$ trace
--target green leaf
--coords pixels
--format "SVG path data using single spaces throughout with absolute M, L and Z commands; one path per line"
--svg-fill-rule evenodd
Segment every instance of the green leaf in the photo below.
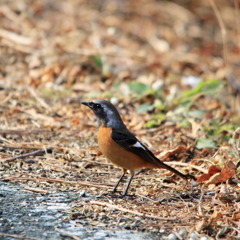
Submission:
M 103 62 L 101 56 L 93 56 L 93 60 L 96 65 L 100 68 L 104 67 L 103 66 Z
M 216 149 L 217 147 L 216 142 L 210 139 L 200 138 L 199 138 L 197 142 L 197 145 L 196 146 L 198 149 L 209 148 L 211 149 L 212 148 Z
M 166 108 L 166 107 L 163 102 L 164 101 L 162 101 L 159 99 L 155 99 L 154 104 L 155 108 L 161 110 L 165 110 Z
M 211 95 L 212 95 L 216 94 L 219 90 L 224 84 L 224 82 L 220 80 L 215 79 L 211 79 L 211 80 L 204 81 L 199 83 L 194 89 L 188 90 L 184 92 L 183 92 L 182 96 L 187 97 L 192 97 L 200 93 Z
M 154 109 L 154 105 L 147 104 L 143 104 L 141 105 L 137 108 L 137 112 L 140 113 L 142 113 L 150 111 Z
M 188 116 L 192 118 L 198 119 L 202 119 L 205 113 L 204 111 L 198 110 L 194 110 L 187 112 L 187 116 Z
M 128 85 L 131 91 L 142 96 L 144 95 L 151 89 L 150 86 L 147 85 L 143 83 L 135 81 L 131 82 L 129 82 Z
M 151 128 L 159 126 L 166 118 L 166 115 L 164 114 L 159 114 L 155 116 L 145 124 L 146 128 Z

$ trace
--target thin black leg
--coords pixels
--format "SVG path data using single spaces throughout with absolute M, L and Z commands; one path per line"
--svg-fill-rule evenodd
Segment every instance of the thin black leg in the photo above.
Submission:
M 130 186 L 132 180 L 134 176 L 133 174 L 130 178 L 126 188 L 122 196 L 120 197 L 124 197 L 127 196 L 127 193 Z
M 117 188 L 119 184 L 125 175 L 126 174 L 126 170 L 125 172 L 123 172 L 122 176 L 120 178 L 112 191 L 112 193 L 115 193 L 117 190 Z

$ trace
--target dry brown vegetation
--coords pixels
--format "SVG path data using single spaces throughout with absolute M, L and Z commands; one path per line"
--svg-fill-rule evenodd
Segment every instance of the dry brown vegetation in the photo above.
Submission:
M 0 174 L 1 180 L 21 184 L 28 190 L 46 194 L 53 189 L 57 191 L 75 190 L 77 194 L 84 190 L 87 195 L 100 196 L 105 193 L 109 193 L 122 172 L 108 163 L 98 150 L 96 142 L 96 123 L 93 114 L 87 109 L 80 106 L 80 101 L 98 98 L 105 98 L 115 102 L 128 127 L 161 158 L 181 171 L 201 177 L 200 184 L 186 185 L 183 181 L 163 170 L 152 170 L 136 176 L 129 191 L 135 194 L 135 198 L 120 199 L 107 195 L 91 200 L 74 202 L 74 206 L 66 212 L 68 217 L 65 221 L 73 219 L 80 225 L 82 219 L 88 221 L 88 227 L 131 229 L 155 233 L 159 236 L 174 233 L 180 238 L 180 229 L 187 229 L 187 236 L 194 232 L 198 236 L 205 236 L 218 239 L 236 239 L 240 237 L 239 221 L 240 217 L 239 156 L 240 98 L 239 63 L 240 41 L 239 1 L 209 0 L 199 1 L 181 0 L 177 1 L 131 0 L 100 1 L 70 0 L 66 1 L 32 0 L 4 1 L 0 2 L 0 147 L 1 157 Z M 199 80 L 203 85 L 201 89 L 191 92 L 194 87 L 189 85 L 189 79 L 194 83 Z

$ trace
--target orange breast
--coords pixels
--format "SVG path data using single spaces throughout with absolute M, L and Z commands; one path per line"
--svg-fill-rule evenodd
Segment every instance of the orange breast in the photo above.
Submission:
M 114 164 L 124 169 L 135 171 L 139 169 L 146 168 L 156 168 L 156 166 L 155 165 L 148 162 L 137 155 L 133 153 L 126 150 L 115 142 L 111 137 L 112 129 L 108 127 L 101 127 L 99 128 L 98 137 L 98 141 L 99 147 L 102 153 Z

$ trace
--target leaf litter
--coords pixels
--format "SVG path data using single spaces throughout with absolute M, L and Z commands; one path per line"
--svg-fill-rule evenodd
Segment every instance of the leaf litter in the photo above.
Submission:
M 17 3 L 3 0 L 0 12 L 1 24 L 0 88 L 1 112 L 0 121 L 1 163 L 0 172 L 1 180 L 20 184 L 30 191 L 46 194 L 50 191 L 76 191 L 76 194 L 84 193 L 88 196 L 95 196 L 89 201 L 75 201 L 70 209 L 66 209 L 67 221 L 76 220 L 76 225 L 86 224 L 90 227 L 129 229 L 153 233 L 166 236 L 170 233 L 180 234 L 182 229 L 187 229 L 188 238 L 193 233 L 214 238 L 233 239 L 239 237 L 239 133 L 236 129 L 240 126 L 239 107 L 239 81 L 236 76 L 236 60 L 239 56 L 239 47 L 237 41 L 232 37 L 228 57 L 230 68 L 224 65 L 224 61 L 219 54 L 222 50 L 219 33 L 209 30 L 219 28 L 210 4 L 191 1 L 189 3 L 146 1 L 92 1 L 38 1 L 30 2 L 22 0 Z M 133 199 L 117 199 L 108 194 L 122 171 L 109 164 L 99 151 L 96 142 L 96 124 L 94 116 L 87 109 L 80 107 L 80 100 L 102 98 L 114 101 L 128 127 L 160 158 L 183 172 L 195 175 L 202 184 L 192 183 L 188 185 L 165 170 L 152 169 L 136 176 L 130 191 L 136 195 Z M 238 31 L 232 27 L 237 9 L 221 0 L 218 4 L 230 37 Z M 233 75 L 229 82 L 230 71 Z

